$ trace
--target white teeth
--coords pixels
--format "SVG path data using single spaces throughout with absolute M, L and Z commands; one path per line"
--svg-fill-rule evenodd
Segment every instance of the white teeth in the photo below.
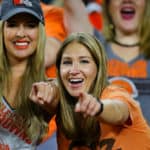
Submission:
M 82 79 L 70 79 L 70 82 L 82 82 L 84 80 Z
M 21 42 L 17 43 L 18 42 L 14 43 L 18 46 L 25 46 L 29 44 L 26 42 Z
M 127 9 L 122 9 L 125 11 L 133 11 L 133 9 L 125 8 Z

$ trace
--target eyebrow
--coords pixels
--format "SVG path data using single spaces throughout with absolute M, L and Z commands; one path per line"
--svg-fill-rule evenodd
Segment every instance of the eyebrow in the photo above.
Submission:
M 79 58 L 86 58 L 93 59 L 93 57 L 91 56 L 79 56 Z M 62 58 L 68 59 L 72 58 L 69 56 L 63 56 Z

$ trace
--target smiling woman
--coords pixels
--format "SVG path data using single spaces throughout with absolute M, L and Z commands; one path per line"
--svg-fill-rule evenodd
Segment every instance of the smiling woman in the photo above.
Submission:
M 51 93 L 50 97 L 54 97 L 50 101 L 38 96 L 39 94 L 46 95 L 45 90 L 39 90 L 40 84 L 36 88 L 37 93 L 33 92 L 30 98 L 40 105 L 42 100 L 42 107 L 52 114 L 56 114 L 57 132 L 57 136 L 58 150 L 74 149 L 79 150 L 99 150 L 105 148 L 110 150 L 117 149 L 129 150 L 133 149 L 140 150 L 150 150 L 150 129 L 145 120 L 137 103 L 125 89 L 111 84 L 109 86 L 107 79 L 107 61 L 104 49 L 100 42 L 92 35 L 84 33 L 74 33 L 65 39 L 58 53 L 56 62 L 57 72 L 57 83 L 55 87 L 50 85 L 50 91 L 52 91 L 52 87 L 55 92 Z M 136 139 L 135 143 L 130 139 Z M 58 86 L 59 90 L 55 90 L 57 86 Z M 51 105 L 55 103 L 57 105 Z
M 30 15 L 26 13 L 21 13 L 21 14 L 13 16 L 4 23 L 4 38 L 5 46 L 7 50 L 6 52 L 9 59 L 10 60 L 15 60 L 13 61 L 20 59 L 27 58 L 33 54 L 35 52 L 38 40 L 38 20 Z M 27 60 L 29 59 L 25 59 L 23 60 Z
M 57 84 L 54 82 L 49 82 L 50 87 L 44 87 L 45 83 L 37 83 L 33 87 L 30 96 L 31 100 L 40 105 L 51 114 L 56 114 L 57 134 L 58 150 L 90 150 L 94 150 L 107 149 L 111 150 L 116 149 L 131 150 L 131 143 L 132 145 L 132 149 L 141 150 L 150 150 L 150 129 L 143 116 L 139 105 L 131 96 L 127 91 L 119 86 L 108 84 L 107 79 L 107 59 L 102 44 L 92 35 L 84 33 L 74 33 L 66 38 L 59 50 L 56 61 L 57 73 Z M 131 139 L 137 139 L 134 144 Z
M 85 46 L 77 42 L 73 42 L 66 47 L 66 51 L 65 52 L 62 56 L 60 68 L 61 72 L 61 78 L 63 82 L 64 85 L 71 95 L 77 97 L 75 96 L 79 96 L 81 92 L 86 90 L 87 92 L 90 88 L 90 86 L 93 82 L 96 76 L 97 68 L 94 59 L 93 59 Z M 90 71 L 89 69 L 90 67 Z
M 0 143 L 0 148 L 5 147 L 12 150 L 16 149 L 26 150 L 24 149 L 32 150 L 41 142 L 47 130 L 47 123 L 48 119 L 44 110 L 40 107 L 31 102 L 29 98 L 30 90 L 33 83 L 37 81 L 45 80 L 44 61 L 45 33 L 43 16 L 39 1 L 37 0 L 20 1 L 10 0 L 2 0 L 2 6 L 0 28 L 0 135 L 3 139 L 3 143 Z
M 67 37 L 61 46 L 56 59 L 57 75 L 57 84 L 53 87 L 54 82 L 50 82 L 50 88 L 44 86 L 44 84 L 38 83 L 33 87 L 33 91 L 30 96 L 33 101 L 41 105 L 47 111 L 51 114 L 56 114 L 57 135 L 58 150 L 94 150 L 107 149 L 111 150 L 116 149 L 131 150 L 131 143 L 132 145 L 132 149 L 141 150 L 150 150 L 150 129 L 145 120 L 138 104 L 125 89 L 108 83 L 107 80 L 107 59 L 102 44 L 92 35 L 84 33 L 75 33 Z M 131 139 L 137 139 L 134 144 Z
M 150 122 L 150 111 L 149 107 L 150 103 L 149 99 L 150 95 L 150 88 L 148 87 L 150 84 L 150 46 L 149 42 L 150 36 L 150 30 L 147 30 L 150 25 L 149 17 L 150 15 L 150 0 L 103 0 L 103 15 L 104 13 L 103 20 L 104 22 L 102 34 L 98 32 L 95 34 L 100 41 L 104 44 L 105 48 L 108 58 L 108 75 L 110 79 L 113 83 L 123 87 L 127 89 L 133 89 L 128 92 L 137 97 L 133 97 L 140 105 L 145 118 Z M 132 85 L 129 88 L 126 87 L 126 85 Z

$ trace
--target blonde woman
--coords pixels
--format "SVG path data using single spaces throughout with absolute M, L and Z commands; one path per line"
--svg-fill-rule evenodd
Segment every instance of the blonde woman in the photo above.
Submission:
M 26 149 L 31 150 L 35 149 L 36 145 L 40 142 L 44 136 L 47 129 L 47 123 L 48 119 L 46 113 L 38 106 L 33 103 L 29 100 L 29 94 L 33 83 L 41 80 L 45 80 L 44 67 L 44 51 L 45 41 L 44 22 L 43 15 L 41 9 L 39 0 L 18 1 L 14 0 L 2 0 L 2 6 L 0 28 L 0 93 L 0 135 L 3 141 L 0 145 L 2 147 L 13 150 L 22 150 Z

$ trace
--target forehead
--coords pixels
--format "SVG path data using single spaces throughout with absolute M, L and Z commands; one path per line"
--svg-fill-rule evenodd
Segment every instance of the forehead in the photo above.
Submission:
M 69 43 L 65 48 L 63 54 L 63 56 L 67 56 L 65 55 L 70 56 L 90 56 L 91 58 L 91 54 L 90 51 L 86 46 L 81 43 L 77 42 L 71 42 L 73 43 Z

